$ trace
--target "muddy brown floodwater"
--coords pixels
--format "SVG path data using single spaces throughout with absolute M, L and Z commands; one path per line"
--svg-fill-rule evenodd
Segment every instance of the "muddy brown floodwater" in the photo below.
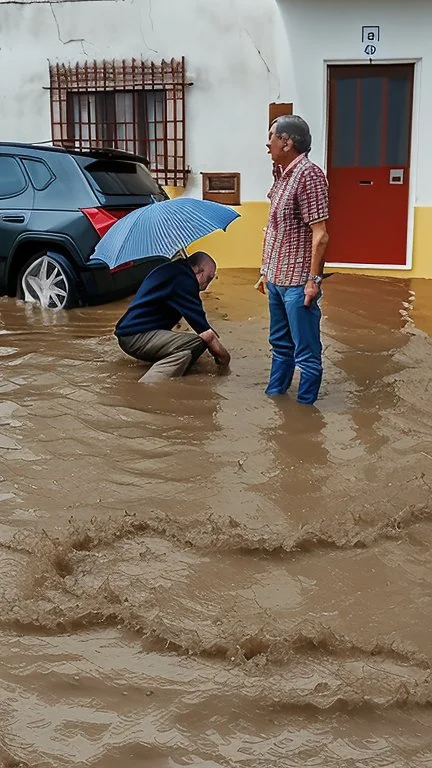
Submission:
M 263 394 L 269 367 L 266 301 L 252 288 L 255 272 L 224 272 L 205 298 L 209 314 L 234 354 L 230 376 L 214 376 L 211 360 L 202 360 L 190 377 L 148 389 L 137 383 L 143 369 L 121 353 L 111 333 L 126 302 L 54 314 L 5 298 L 0 299 L 1 402 L 0 407 L 0 764 L 10 767 L 173 768 L 183 765 L 204 768 L 399 768 L 432 767 L 432 499 L 432 395 L 431 284 L 337 275 L 326 281 L 324 302 L 325 380 L 317 409 L 298 406 L 290 397 L 268 400 Z

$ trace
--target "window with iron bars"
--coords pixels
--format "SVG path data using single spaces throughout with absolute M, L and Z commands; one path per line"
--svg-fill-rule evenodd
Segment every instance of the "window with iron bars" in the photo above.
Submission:
M 52 139 L 54 144 L 81 149 L 109 147 L 123 150 L 146 157 L 155 176 L 162 185 L 185 186 L 187 178 L 185 154 L 185 60 L 157 63 L 133 60 L 129 62 L 108 61 L 71 65 L 58 64 L 50 65 L 50 80 Z

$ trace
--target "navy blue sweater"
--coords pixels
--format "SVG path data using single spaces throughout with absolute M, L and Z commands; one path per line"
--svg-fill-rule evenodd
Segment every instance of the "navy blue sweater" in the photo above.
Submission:
M 186 260 L 177 260 L 160 266 L 155 269 L 145 278 L 123 317 L 119 321 L 115 329 L 115 336 L 126 336 L 158 330 L 171 330 L 183 317 L 198 335 L 210 329 L 203 307 L 200 296 L 199 287 L 195 274 Z

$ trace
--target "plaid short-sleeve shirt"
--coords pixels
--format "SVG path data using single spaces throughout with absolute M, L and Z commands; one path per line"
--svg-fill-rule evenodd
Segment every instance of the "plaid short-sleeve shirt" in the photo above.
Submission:
M 305 284 L 310 273 L 312 253 L 312 231 L 310 225 L 328 219 L 328 186 L 324 172 L 304 155 L 301 155 L 283 171 L 279 168 L 275 169 L 273 185 L 268 195 L 271 204 L 264 244 L 263 262 L 261 271 L 272 284 L 284 286 L 296 286 Z

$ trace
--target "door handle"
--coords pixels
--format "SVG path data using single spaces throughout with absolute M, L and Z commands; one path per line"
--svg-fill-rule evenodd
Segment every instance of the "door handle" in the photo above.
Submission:
M 371 180 L 361 180 L 360 179 L 359 184 L 364 186 L 367 185 L 373 185 L 374 182 Z
M 23 215 L 6 215 L 8 214 L 1 216 L 1 220 L 4 222 L 9 223 L 24 223 L 25 221 L 25 216 Z

